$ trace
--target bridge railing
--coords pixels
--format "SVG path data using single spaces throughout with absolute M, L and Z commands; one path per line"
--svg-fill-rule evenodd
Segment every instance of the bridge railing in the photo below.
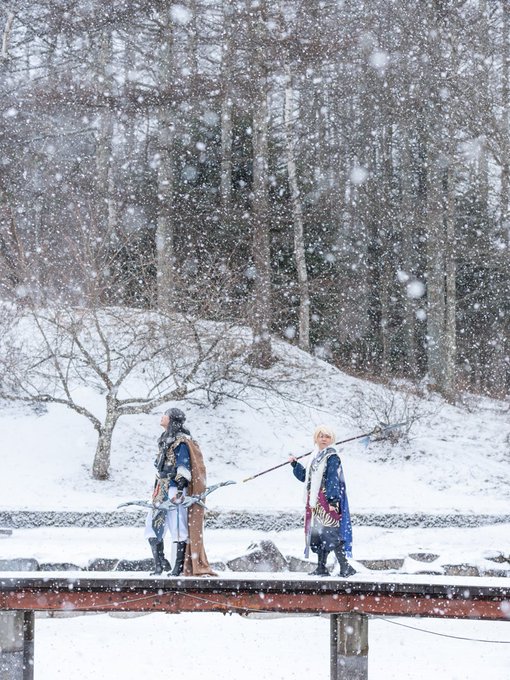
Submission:
M 368 622 L 370 616 L 402 616 L 499 620 L 510 620 L 510 584 L 506 578 L 493 578 L 387 575 L 371 580 L 359 574 L 349 579 L 293 576 L 231 575 L 214 578 L 189 578 L 141 577 L 139 573 L 86 574 L 81 572 L 11 573 L 0 575 L 0 680 L 33 680 L 34 611 L 61 611 L 106 612 L 111 611 L 164 612 L 224 612 L 234 613 L 269 612 L 330 615 L 331 679 L 368 680 Z

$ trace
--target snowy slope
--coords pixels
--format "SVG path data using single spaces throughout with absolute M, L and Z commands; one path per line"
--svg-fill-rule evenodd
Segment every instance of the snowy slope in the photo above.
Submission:
M 288 455 L 303 453 L 312 448 L 311 435 L 316 424 L 327 423 L 335 429 L 338 440 L 362 433 L 363 426 L 349 415 L 361 397 L 368 405 L 384 400 L 384 388 L 352 377 L 283 343 L 277 344 L 281 360 L 274 370 L 275 383 L 290 375 L 294 382 L 281 388 L 286 395 L 247 390 L 242 400 L 227 399 L 215 408 L 196 403 L 178 402 L 188 415 L 187 424 L 200 443 L 206 457 L 210 483 L 230 479 L 241 483 L 217 491 L 208 501 L 211 509 L 256 509 L 260 511 L 298 509 L 302 503 L 302 488 L 286 467 L 244 484 L 240 480 L 286 460 Z M 353 512 L 508 513 L 510 509 L 510 423 L 508 403 L 468 396 L 462 406 L 447 405 L 436 394 L 413 398 L 412 411 L 420 416 L 410 430 L 410 442 L 390 445 L 376 441 L 366 448 L 355 442 L 344 446 L 342 455 Z M 106 483 L 93 480 L 90 472 L 97 437 L 89 422 L 64 407 L 52 404 L 41 411 L 26 405 L 4 402 L 0 411 L 0 509 L 28 509 L 113 510 L 119 503 L 132 498 L 149 498 L 153 477 L 153 463 L 161 409 L 150 415 L 124 417 L 119 421 L 113 439 L 111 477 Z M 80 396 L 100 416 L 104 408 L 101 395 L 80 387 Z M 400 421 L 405 413 L 403 404 L 393 414 Z M 366 429 L 371 429 L 377 422 L 366 417 Z
M 141 617 L 116 618 L 102 614 L 61 619 L 36 619 L 35 677 L 39 680 L 72 677 L 78 667 L 81 678 L 160 676 L 161 658 L 156 652 L 170 640 L 183 651 L 171 660 L 173 673 L 185 673 L 191 653 L 196 673 L 206 672 L 209 677 L 297 680 L 311 674 L 326 677 L 329 665 L 329 620 L 318 617 L 260 619 L 214 614 L 149 615 Z M 417 399 L 412 408 L 422 417 L 411 428 L 409 444 L 372 443 L 367 449 L 356 443 L 347 445 L 342 452 L 352 512 L 510 513 L 510 422 L 507 403 L 469 396 L 463 406 L 452 407 L 433 395 Z M 365 430 L 348 415 L 360 394 L 375 405 L 382 389 L 347 375 L 282 343 L 283 366 L 297 381 L 286 389 L 286 397 L 247 391 L 244 401 L 226 400 L 216 408 L 195 403 L 178 403 L 188 414 L 187 424 L 201 444 L 208 463 L 209 482 L 232 479 L 240 482 L 211 494 L 208 505 L 213 509 L 296 510 L 302 508 L 302 488 L 287 467 L 243 484 L 241 479 L 311 449 L 311 432 L 322 421 L 334 427 L 340 440 Z M 153 478 L 153 464 L 160 414 L 121 418 L 113 437 L 111 479 L 105 482 L 93 481 L 90 473 L 96 440 L 92 426 L 74 413 L 54 404 L 42 413 L 25 405 L 3 403 L 0 413 L 0 510 L 111 510 L 127 499 L 149 497 Z M 371 618 L 369 629 L 369 677 L 380 680 L 429 678 L 467 680 L 483 677 L 500 680 L 508 676 L 510 634 L 506 622 Z M 508 551 L 508 523 L 488 527 L 387 529 L 355 526 L 355 559 L 405 558 L 405 573 L 425 568 L 423 563 L 412 563 L 408 555 L 418 552 L 436 553 L 440 564 L 468 563 L 485 569 L 504 566 L 487 559 Z M 35 557 L 40 563 L 65 561 L 84 567 L 95 557 L 146 559 L 150 553 L 139 527 L 92 529 L 50 527 L 18 530 L 0 540 L 2 558 Z M 250 543 L 263 538 L 273 539 L 284 554 L 303 555 L 303 531 L 207 530 L 205 540 L 210 561 L 225 561 L 245 553 Z M 99 416 L 103 408 L 101 395 L 82 389 L 81 395 Z M 296 639 L 314 641 L 296 655 Z M 199 654 L 195 651 L 197 638 L 203 642 Z M 376 423 L 367 419 L 368 430 Z

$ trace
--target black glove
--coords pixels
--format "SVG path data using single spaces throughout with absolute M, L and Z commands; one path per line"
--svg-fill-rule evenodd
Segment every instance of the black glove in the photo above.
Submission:
M 334 509 L 338 514 L 340 514 L 340 501 L 338 500 L 328 500 L 328 503 L 331 508 L 335 508 Z
M 294 460 L 293 462 L 292 460 L 290 464 L 292 468 L 295 468 L 297 464 L 297 461 Z
M 182 492 L 187 485 L 188 485 L 188 481 L 183 477 L 178 477 L 175 481 L 178 491 Z

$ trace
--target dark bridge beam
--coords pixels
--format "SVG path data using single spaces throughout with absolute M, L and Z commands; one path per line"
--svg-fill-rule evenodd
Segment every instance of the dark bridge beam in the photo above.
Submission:
M 33 658 L 33 611 L 43 610 L 94 611 L 239 612 L 324 613 L 330 615 L 331 680 L 368 680 L 368 618 L 370 614 L 387 615 L 510 620 L 510 588 L 506 579 L 445 579 L 441 577 L 404 577 L 394 581 L 381 578 L 376 581 L 360 580 L 359 576 L 349 580 L 328 578 L 323 580 L 291 578 L 140 578 L 139 574 L 109 575 L 47 572 L 29 576 L 21 572 L 16 575 L 0 577 L 0 633 L 4 630 L 0 646 L 0 678 L 5 670 L 9 680 L 32 680 Z
M 142 578 L 138 575 L 119 577 L 92 576 L 80 574 L 58 575 L 53 572 L 44 576 L 38 575 L 0 578 L 0 610 L 147 611 L 187 612 L 200 611 L 246 611 L 296 613 L 317 613 L 336 614 L 352 612 L 362 614 L 498 620 L 510 620 L 510 587 L 506 579 L 488 579 L 489 585 L 483 585 L 484 579 L 457 578 L 454 585 L 451 578 L 433 577 L 393 581 L 361 581 L 358 577 L 351 580 L 329 578 L 318 581 L 314 579 L 200 578 Z

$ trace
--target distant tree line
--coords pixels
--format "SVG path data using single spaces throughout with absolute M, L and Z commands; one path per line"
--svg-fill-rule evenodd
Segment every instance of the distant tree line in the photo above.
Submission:
M 253 330 L 252 363 L 259 368 L 272 365 L 271 336 L 280 336 L 359 375 L 423 379 L 452 401 L 460 388 L 506 396 L 510 382 L 510 253 L 509 5 L 506 0 L 371 0 L 180 0 L 17 0 L 0 6 L 0 297 L 32 305 L 139 307 L 249 325 Z

